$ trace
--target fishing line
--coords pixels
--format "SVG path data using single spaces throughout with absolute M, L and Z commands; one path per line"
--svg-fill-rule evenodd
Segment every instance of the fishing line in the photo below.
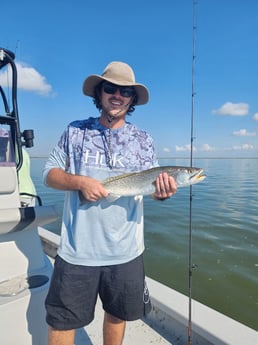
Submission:
M 190 165 L 192 168 L 193 164 L 194 138 L 194 126 L 195 94 L 195 63 L 196 57 L 195 53 L 196 47 L 196 30 L 197 4 L 197 0 L 193 0 L 193 18 L 192 41 L 192 84 L 191 107 L 191 138 L 190 161 Z M 192 255 L 192 204 L 193 196 L 192 185 L 190 185 L 190 194 L 189 196 L 190 200 L 189 217 L 189 257 L 188 261 L 189 271 L 189 297 L 188 320 L 188 345 L 192 345 L 192 278 L 193 270 L 196 266 L 193 264 Z

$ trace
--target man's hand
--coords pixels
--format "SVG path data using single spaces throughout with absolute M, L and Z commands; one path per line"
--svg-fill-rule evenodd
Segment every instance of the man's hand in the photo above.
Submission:
M 99 200 L 99 199 L 107 197 L 109 193 L 107 191 L 101 183 L 97 180 L 93 178 L 87 177 L 83 177 L 81 180 L 80 190 L 86 200 L 93 202 Z
M 91 202 L 96 201 L 99 199 L 107 197 L 108 193 L 102 184 L 97 180 L 93 178 L 87 176 L 77 175 L 70 174 L 66 172 L 59 168 L 52 168 L 48 174 L 47 179 L 47 183 L 50 187 L 61 190 L 76 190 L 81 192 L 84 198 Z
M 169 176 L 167 173 L 163 172 L 164 173 L 160 173 L 156 180 L 156 188 L 155 193 L 151 196 L 155 199 L 159 200 L 163 200 L 169 198 L 176 193 L 177 189 L 177 186 L 175 181 L 173 177 Z

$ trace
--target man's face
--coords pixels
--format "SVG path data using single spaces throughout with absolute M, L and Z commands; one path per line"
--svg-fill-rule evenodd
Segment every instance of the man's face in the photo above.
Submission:
M 103 111 L 108 113 L 109 115 L 114 116 L 124 117 L 126 114 L 130 106 L 133 101 L 135 94 L 134 88 L 129 86 L 118 86 L 104 81 L 101 91 L 101 102 Z

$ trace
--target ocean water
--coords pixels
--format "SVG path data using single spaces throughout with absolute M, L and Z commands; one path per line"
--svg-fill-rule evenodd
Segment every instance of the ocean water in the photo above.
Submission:
M 192 205 L 192 262 L 194 266 L 191 287 L 193 298 L 253 328 L 258 330 L 258 174 L 258 159 L 195 159 L 193 165 L 204 168 L 207 178 L 200 183 L 193 186 L 192 191 L 193 196 Z M 146 196 L 144 200 L 145 224 L 145 267 L 147 275 L 180 292 L 189 295 L 189 256 L 190 206 L 189 187 L 179 188 L 177 194 L 170 199 L 163 202 L 154 201 Z M 59 214 L 59 219 L 55 222 L 44 227 L 56 233 L 60 233 L 60 227 L 64 196 L 64 192 L 58 191 L 45 187 L 42 183 L 42 170 L 46 160 L 33 158 L 31 162 L 31 172 L 38 194 L 41 198 L 44 205 L 56 204 Z M 160 165 L 189 165 L 189 159 L 160 159 Z

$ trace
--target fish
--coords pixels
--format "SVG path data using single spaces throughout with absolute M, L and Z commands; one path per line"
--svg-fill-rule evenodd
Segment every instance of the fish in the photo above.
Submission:
M 108 178 L 102 181 L 102 183 L 105 188 L 111 195 L 119 197 L 124 196 L 149 195 L 155 192 L 156 179 L 160 173 L 165 172 L 170 176 L 174 177 L 177 187 L 183 187 L 192 185 L 203 181 L 206 177 L 202 168 L 191 167 L 177 166 L 158 166 L 160 167 L 155 167 L 145 170 L 139 172 L 127 173 Z M 86 200 L 80 191 L 79 196 L 82 203 L 86 203 Z

